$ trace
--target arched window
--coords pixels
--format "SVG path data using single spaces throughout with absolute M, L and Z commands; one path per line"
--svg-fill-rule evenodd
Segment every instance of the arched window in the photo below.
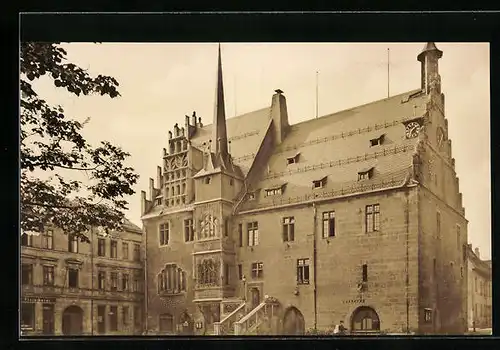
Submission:
M 159 331 L 162 332 L 169 333 L 173 333 L 174 331 L 174 320 L 173 315 L 166 313 L 159 315 Z
M 163 270 L 158 275 L 158 285 L 159 293 L 164 294 L 175 294 L 186 291 L 186 272 L 179 267 L 175 264 L 167 264 Z
M 380 321 L 378 316 L 376 312 L 372 308 L 363 306 L 356 309 L 353 314 L 352 321 L 351 330 L 354 332 L 359 331 L 357 332 L 370 331 L 380 331 Z

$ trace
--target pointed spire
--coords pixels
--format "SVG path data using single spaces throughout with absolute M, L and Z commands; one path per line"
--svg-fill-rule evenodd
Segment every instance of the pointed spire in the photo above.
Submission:
M 216 92 L 215 107 L 213 127 L 213 135 L 212 139 L 214 144 L 213 147 L 216 158 L 220 155 L 222 159 L 226 158 L 228 154 L 227 133 L 226 129 L 225 106 L 224 101 L 223 78 L 222 72 L 221 51 L 221 47 L 219 42 L 218 51 L 218 56 L 217 79 Z

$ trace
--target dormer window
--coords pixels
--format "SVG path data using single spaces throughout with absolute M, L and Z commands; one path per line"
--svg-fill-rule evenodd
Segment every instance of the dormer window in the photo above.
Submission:
M 270 196 L 283 195 L 284 185 L 281 186 L 277 187 L 269 188 L 265 190 L 266 196 L 266 197 Z
M 162 197 L 157 197 L 156 200 L 156 205 L 161 205 L 162 203 Z
M 371 168 L 366 168 L 359 171 L 358 172 L 358 181 L 363 180 L 371 179 L 373 175 L 373 167 L 369 167 Z
M 313 180 L 313 189 L 317 189 L 322 188 L 326 185 L 326 181 L 327 177 L 326 176 L 321 179 L 317 180 Z
M 254 200 L 256 197 L 254 192 L 249 192 L 247 195 L 248 200 Z
M 371 147 L 375 146 L 382 145 L 384 141 L 384 138 L 385 134 L 383 134 L 378 137 L 370 140 L 370 143 Z
M 293 157 L 288 157 L 287 160 L 287 165 L 293 164 L 298 162 L 299 157 L 300 153 L 295 154 Z

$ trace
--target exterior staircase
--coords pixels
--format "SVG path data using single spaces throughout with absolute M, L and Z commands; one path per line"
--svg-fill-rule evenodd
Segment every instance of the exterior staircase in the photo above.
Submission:
M 247 303 L 242 300 L 228 300 L 222 302 L 221 307 L 225 312 L 221 312 L 221 321 L 214 324 L 214 335 L 233 335 L 237 336 L 242 335 L 261 335 L 278 334 L 277 329 L 279 322 L 279 317 L 280 305 L 276 298 L 268 297 L 265 300 L 252 310 L 247 310 Z M 225 306 L 232 305 L 229 307 Z

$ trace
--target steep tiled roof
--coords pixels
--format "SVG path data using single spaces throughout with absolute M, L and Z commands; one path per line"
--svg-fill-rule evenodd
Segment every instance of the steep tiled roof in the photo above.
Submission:
M 270 118 L 270 106 L 262 109 L 235 117 L 227 119 L 227 127 L 228 141 L 232 141 L 229 147 L 231 155 L 235 164 L 239 165 L 244 175 L 246 175 L 262 140 L 267 125 Z M 202 144 L 209 141 L 212 136 L 212 123 L 197 129 L 196 133 L 191 140 L 192 144 L 196 147 L 203 149 Z
M 122 226 L 124 230 L 140 233 L 142 233 L 142 229 L 138 226 L 136 225 L 126 218 L 124 219 L 124 223 Z
M 406 139 L 404 126 L 401 122 L 421 116 L 425 113 L 427 98 L 426 94 L 418 94 L 421 90 L 415 90 L 400 95 L 293 125 L 281 145 L 275 149 L 269 160 L 266 175 L 252 187 L 258 191 L 256 199 L 243 203 L 242 210 L 276 204 L 300 201 L 338 192 L 339 194 L 352 192 L 361 185 L 364 190 L 400 184 L 407 178 L 411 165 L 412 155 L 417 139 Z M 265 188 L 275 188 L 277 184 L 286 184 L 282 195 L 265 197 Z M 367 170 L 373 167 L 373 175 L 370 179 L 358 181 L 358 172 Z M 383 145 L 371 146 L 370 140 L 378 138 L 384 134 Z M 313 189 L 313 183 L 326 177 L 323 188 Z M 296 156 L 299 152 L 297 163 L 287 164 L 287 158 Z

